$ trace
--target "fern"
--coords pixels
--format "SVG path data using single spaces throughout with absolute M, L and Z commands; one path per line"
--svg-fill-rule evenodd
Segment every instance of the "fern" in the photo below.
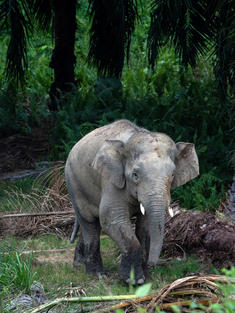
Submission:
M 195 209 L 203 211 L 211 211 L 218 208 L 220 201 L 224 198 L 225 194 L 224 195 L 225 187 L 223 181 L 214 174 L 214 168 L 210 172 L 202 174 L 199 178 L 190 182 L 185 185 L 180 187 L 174 191 L 173 191 L 172 195 L 175 200 L 179 200 L 182 206 L 187 209 Z

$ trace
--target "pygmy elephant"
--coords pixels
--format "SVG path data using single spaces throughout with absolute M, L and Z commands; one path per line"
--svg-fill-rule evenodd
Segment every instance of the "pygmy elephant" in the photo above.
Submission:
M 145 281 L 147 269 L 156 265 L 161 251 L 163 241 L 165 214 L 170 202 L 170 190 L 179 186 L 196 177 L 199 173 L 199 167 L 197 155 L 193 143 L 180 142 L 175 144 L 173 140 L 163 133 L 153 132 L 141 128 L 126 120 L 120 120 L 113 123 L 94 130 L 81 139 L 72 149 L 68 157 L 65 169 L 66 180 L 68 189 L 76 214 L 75 224 L 71 239 L 72 243 L 75 238 L 80 224 L 81 232 L 75 251 L 74 266 L 84 263 L 87 271 L 99 274 L 104 273 L 100 251 L 100 235 L 101 227 L 117 244 L 121 253 L 121 261 L 119 269 L 119 275 L 125 282 L 130 282 L 130 272 L 133 267 L 135 280 L 133 283 L 141 284 Z M 131 216 L 136 216 L 136 227 L 134 231 L 130 221 Z

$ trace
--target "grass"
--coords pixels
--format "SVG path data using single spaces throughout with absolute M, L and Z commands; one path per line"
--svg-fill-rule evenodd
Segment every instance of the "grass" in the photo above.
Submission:
M 63 171 L 63 167 L 60 166 L 56 167 L 56 166 L 45 173 L 41 175 L 36 179 L 31 178 L 27 178 L 11 182 L 8 181 L 0 183 L 0 212 L 10 211 L 21 212 L 31 212 L 52 211 L 66 208 L 70 204 L 66 190 Z
M 35 179 L 31 178 L 24 178 L 26 179 L 21 179 L 14 182 L 8 181 L 6 181 L 0 182 L 0 212 L 8 211 L 12 211 L 16 209 L 17 203 L 21 206 L 24 201 L 23 200 L 22 194 L 29 194 L 32 189 L 33 183 Z M 24 211 L 27 211 L 25 207 L 20 208 Z
M 117 294 L 128 293 L 129 287 L 123 284 L 119 279 L 117 274 L 118 264 L 118 257 L 119 253 L 116 244 L 108 237 L 101 238 L 101 253 L 105 269 L 108 271 L 109 275 L 107 279 L 99 280 L 95 277 L 86 274 L 83 266 L 75 270 L 72 265 L 73 261 L 73 251 L 68 250 L 68 253 L 48 253 L 42 252 L 33 254 L 31 261 L 32 272 L 36 273 L 35 279 L 40 281 L 44 286 L 45 290 L 51 295 L 56 294 L 59 287 L 64 293 L 63 287 L 69 287 L 70 285 L 77 286 L 86 290 L 86 294 L 90 296 L 99 294 L 103 295 L 107 294 L 107 289 L 113 294 Z M 170 261 L 165 265 L 150 271 L 153 278 L 153 289 L 157 289 L 161 287 L 165 284 L 178 278 L 194 274 L 199 272 L 201 266 L 200 262 L 196 256 L 191 256 L 184 260 L 174 260 Z M 17 246 L 20 255 L 22 251 L 35 250 L 45 250 L 67 248 L 74 248 L 76 244 L 70 244 L 69 239 L 62 239 L 54 235 L 46 235 L 35 238 L 17 239 L 11 236 L 2 240 L 2 245 L 6 244 L 14 250 Z M 23 253 L 22 258 L 28 258 Z

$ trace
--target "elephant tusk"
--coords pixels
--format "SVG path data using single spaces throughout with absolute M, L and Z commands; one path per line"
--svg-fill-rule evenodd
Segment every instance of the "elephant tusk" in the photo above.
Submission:
M 173 209 L 169 206 L 168 207 L 168 211 L 170 216 L 173 217 L 174 215 Z
M 140 209 L 142 214 L 145 215 L 145 209 L 143 205 L 142 204 L 141 202 L 140 204 Z

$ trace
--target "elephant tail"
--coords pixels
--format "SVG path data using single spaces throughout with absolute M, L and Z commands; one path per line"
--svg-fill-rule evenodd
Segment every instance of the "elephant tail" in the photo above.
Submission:
M 75 241 L 79 228 L 80 225 L 79 224 L 78 218 L 76 214 L 75 217 L 75 221 L 73 230 L 72 234 L 70 238 L 70 242 L 73 243 Z

